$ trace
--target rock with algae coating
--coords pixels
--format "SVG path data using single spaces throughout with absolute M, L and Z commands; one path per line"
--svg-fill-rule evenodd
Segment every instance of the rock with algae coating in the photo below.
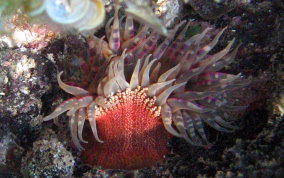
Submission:
M 22 166 L 21 173 L 26 177 L 70 177 L 73 173 L 74 165 L 75 161 L 71 153 L 65 149 L 63 145 L 56 137 L 52 130 L 45 130 L 39 139 L 33 143 L 33 147 L 22 160 Z
M 22 131 L 27 128 L 31 128 L 31 122 L 35 122 L 32 119 L 38 118 L 42 107 L 42 103 L 41 98 L 47 91 L 50 87 L 51 78 L 54 72 L 54 64 L 46 58 L 39 54 L 32 54 L 30 50 L 25 51 L 21 51 L 21 49 L 17 49 L 1 48 L 0 51 L 0 122 L 8 123 L 14 133 L 18 133 L 21 137 L 23 135 Z
M 18 141 L 15 135 L 3 124 L 4 125 L 0 125 L 0 177 L 14 177 L 19 176 L 18 174 L 20 166 L 19 167 L 20 159 L 23 154 L 23 149 L 18 143 Z

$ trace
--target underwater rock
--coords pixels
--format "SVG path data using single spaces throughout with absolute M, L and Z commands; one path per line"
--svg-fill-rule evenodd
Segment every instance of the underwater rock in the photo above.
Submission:
M 0 126 L 0 177 L 4 176 L 7 177 L 12 177 L 18 175 L 18 171 L 20 163 L 20 159 L 23 153 L 23 148 L 18 145 L 16 136 L 12 133 L 4 126 Z
M 52 130 L 46 130 L 42 132 L 41 136 L 38 140 L 33 143 L 33 147 L 22 160 L 22 167 L 21 171 L 24 176 L 29 177 L 69 177 L 73 174 L 74 164 L 74 159 L 71 153 L 65 149 L 63 145 L 56 137 Z
M 46 47 L 51 40 L 52 39 L 55 37 L 55 33 L 53 31 L 49 30 L 47 26 L 45 25 L 34 24 L 30 24 L 26 23 L 26 26 L 20 26 L 15 27 L 12 38 L 18 47 L 24 47 L 29 48 L 36 52 L 37 51 L 42 49 Z
M 283 163 L 284 149 L 284 134 L 283 127 L 284 125 L 283 118 L 281 119 L 275 120 L 275 118 L 271 118 L 266 124 L 266 128 L 265 128 L 257 135 L 255 139 L 240 139 L 236 140 L 236 144 L 230 148 L 226 149 L 222 157 L 224 162 L 229 162 L 229 167 L 227 171 L 234 171 L 236 177 L 236 174 L 245 177 L 280 177 L 284 175 Z
M 54 66 L 53 66 L 52 62 L 41 56 L 36 54 L 31 54 L 29 51 L 23 52 L 19 49 L 3 49 L 0 53 L 0 118 L 0 122 L 6 122 L 13 127 L 16 132 L 26 127 L 30 127 L 30 121 L 38 116 L 42 107 L 41 98 L 46 92 L 49 88 L 50 79 L 51 79 L 54 72 L 53 70 Z
M 202 18 L 207 19 L 215 19 L 228 12 L 235 8 L 237 4 L 238 0 L 197 0 L 188 0 L 188 2 L 190 5 Z

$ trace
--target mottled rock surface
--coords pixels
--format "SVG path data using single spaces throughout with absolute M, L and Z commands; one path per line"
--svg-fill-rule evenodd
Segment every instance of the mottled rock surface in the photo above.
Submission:
M 34 54 L 28 51 L 23 51 L 20 49 L 2 49 L 0 52 L 0 116 L 0 122 L 7 122 L 13 127 L 16 132 L 20 130 L 31 126 L 31 120 L 39 116 L 42 106 L 41 97 L 46 93 L 49 88 L 52 76 L 54 67 L 51 61 L 47 60 L 48 59 L 38 54 Z
M 69 177 L 73 174 L 74 164 L 74 159 L 72 155 L 63 145 L 57 138 L 53 131 L 47 129 L 42 132 L 41 136 L 38 140 L 34 142 L 32 148 L 22 160 L 22 166 L 21 173 L 26 177 Z
M 13 177 L 20 176 L 19 172 L 20 168 L 20 160 L 23 155 L 24 149 L 20 146 L 19 146 L 17 138 L 8 128 L 3 125 L 0 125 L 0 177 L 4 176 L 7 177 Z
M 215 19 L 227 13 L 235 8 L 239 5 L 244 5 L 250 1 L 232 0 L 187 0 L 191 7 L 203 18 L 208 20 L 211 19 Z

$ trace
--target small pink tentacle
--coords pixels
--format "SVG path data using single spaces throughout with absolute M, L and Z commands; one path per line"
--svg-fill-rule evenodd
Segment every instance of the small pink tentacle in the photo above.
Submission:
M 66 92 L 75 96 L 81 96 L 88 95 L 89 93 L 89 92 L 79 87 L 77 87 L 65 84 L 61 79 L 61 76 L 63 72 L 62 70 L 57 76 L 57 80 L 60 87 L 61 88 Z
M 133 17 L 129 16 L 126 17 L 125 28 L 123 37 L 125 41 L 132 38 L 134 35 L 134 28 Z
M 114 24 L 113 24 L 110 36 L 109 42 L 109 46 L 112 51 L 117 52 L 119 50 L 120 46 L 120 36 L 119 25 L 118 12 L 120 7 L 119 5 L 115 5 L 115 11 L 114 20 Z
M 72 98 L 68 100 L 67 100 L 62 103 L 49 115 L 43 118 L 44 121 L 47 121 L 52 119 L 71 109 L 73 108 L 78 99 L 74 97 L 75 98 Z

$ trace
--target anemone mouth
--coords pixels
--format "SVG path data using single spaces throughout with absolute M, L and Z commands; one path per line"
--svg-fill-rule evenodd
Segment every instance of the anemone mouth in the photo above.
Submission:
M 122 92 L 117 90 L 116 94 L 107 98 L 105 104 L 111 107 L 98 106 L 95 111 L 95 117 L 98 118 L 102 117 L 105 115 L 115 115 L 112 117 L 119 117 L 119 115 L 124 115 L 127 117 L 131 117 L 128 119 L 132 119 L 134 120 L 138 117 L 142 117 L 146 119 L 150 118 L 154 118 L 158 119 L 161 114 L 161 106 L 157 106 L 156 103 L 156 97 L 149 98 L 147 94 L 148 88 L 141 88 L 139 85 L 136 89 L 132 90 L 129 88 Z M 112 113 L 117 113 L 119 112 L 123 114 L 114 114 Z

